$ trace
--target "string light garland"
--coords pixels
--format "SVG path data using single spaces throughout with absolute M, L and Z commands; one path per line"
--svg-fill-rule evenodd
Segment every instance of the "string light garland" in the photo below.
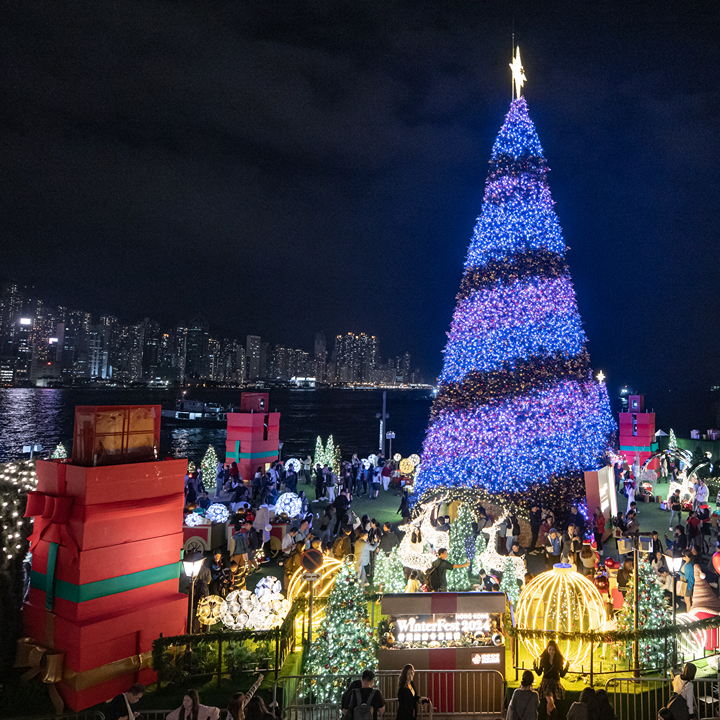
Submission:
M 27 500 L 27 493 L 37 488 L 37 476 L 35 470 L 35 462 L 29 460 L 8 463 L 0 467 L 0 570 L 5 570 L 16 559 L 24 559 L 29 547 L 28 538 L 32 532 L 32 520 L 24 517 Z
M 539 657 L 549 639 L 555 639 L 561 652 L 573 670 L 579 671 L 587 663 L 591 647 L 587 641 L 583 640 L 580 634 L 589 631 L 599 631 L 604 625 L 605 609 L 602 597 L 596 587 L 588 578 L 572 570 L 572 565 L 556 564 L 551 571 L 540 574 L 527 584 L 519 596 L 516 612 L 516 624 L 519 630 L 527 629 L 545 631 L 539 638 L 529 634 L 520 634 L 522 643 L 533 657 Z
M 465 262 L 465 271 L 448 338 L 439 390 L 423 448 L 422 465 L 414 487 L 421 494 L 432 488 L 462 486 L 486 489 L 497 497 L 525 506 L 521 495 L 543 488 L 544 507 L 563 514 L 563 501 L 574 501 L 583 494 L 582 479 L 584 471 L 599 467 L 616 427 L 611 413 L 606 386 L 592 376 L 574 289 L 564 257 L 566 248 L 547 181 L 548 168 L 524 98 L 514 99 L 493 147 L 481 216 L 477 220 Z
M 570 358 L 566 356 L 555 354 L 548 357 L 536 357 L 517 361 L 513 367 L 506 366 L 499 370 L 486 372 L 472 371 L 465 376 L 462 382 L 452 382 L 442 386 L 432 405 L 431 414 L 434 419 L 445 409 L 454 410 L 474 407 L 480 404 L 500 403 L 503 399 L 522 395 L 541 387 L 547 388 L 563 380 L 583 381 L 590 372 L 588 354 L 582 351 L 578 356 Z
M 558 279 L 564 276 L 569 277 L 569 269 L 565 260 L 560 256 L 542 248 L 499 260 L 491 259 L 482 267 L 469 267 L 461 280 L 460 290 L 456 297 L 457 301 L 465 300 L 474 290 L 489 289 L 500 283 L 507 285 L 519 281 L 533 278 Z

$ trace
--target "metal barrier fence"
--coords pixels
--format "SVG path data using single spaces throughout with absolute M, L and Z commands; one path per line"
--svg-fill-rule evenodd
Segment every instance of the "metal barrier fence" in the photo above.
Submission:
M 4 720 L 105 720 L 105 717 L 103 713 L 99 711 L 83 711 L 85 712 L 73 713 L 65 713 L 58 715 L 51 713 L 29 717 L 25 716 L 20 718 L 4 718 Z
M 505 682 L 499 670 L 444 670 L 420 672 L 415 675 L 414 682 L 419 695 L 429 698 L 431 704 L 420 706 L 425 717 L 463 715 L 501 717 L 503 710 Z M 309 675 L 305 676 L 288 676 L 278 679 L 276 686 L 283 689 L 283 717 L 287 720 L 338 720 L 342 695 L 352 681 L 358 680 L 359 676 Z M 400 671 L 377 671 L 375 685 L 385 699 L 385 716 L 392 717 L 397 713 L 397 693 Z
M 615 678 L 607 681 L 605 688 L 613 705 L 618 720 L 644 720 L 648 718 L 655 720 L 659 710 L 667 705 L 673 693 L 671 679 L 663 678 L 644 679 L 630 678 Z M 720 711 L 719 682 L 718 678 L 707 678 L 693 681 L 693 691 L 696 717 L 700 720 L 720 720 Z

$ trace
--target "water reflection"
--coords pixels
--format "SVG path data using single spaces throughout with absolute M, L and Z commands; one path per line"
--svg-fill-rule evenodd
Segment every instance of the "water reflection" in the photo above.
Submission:
M 71 451 L 75 405 L 160 404 L 167 408 L 173 407 L 176 397 L 175 391 L 139 389 L 124 390 L 85 388 L 52 389 L 40 388 L 0 388 L 0 462 L 21 458 L 23 445 L 41 444 L 48 453 L 61 442 Z M 378 420 L 374 417 L 381 409 L 382 391 L 347 391 L 326 389 L 317 391 L 273 390 L 270 394 L 269 408 L 281 412 L 280 438 L 283 442 L 283 457 L 300 456 L 314 452 L 316 436 L 321 435 L 324 441 L 330 433 L 346 457 L 356 451 L 363 456 L 378 449 Z M 406 455 L 420 451 L 429 414 L 431 399 L 427 392 L 389 391 L 388 396 L 389 429 L 397 434 L 392 449 Z M 199 462 L 210 444 L 214 445 L 220 459 L 225 459 L 225 428 L 170 427 L 163 422 L 161 434 L 160 456 L 189 457 Z M 197 399 L 239 406 L 241 390 L 205 390 Z

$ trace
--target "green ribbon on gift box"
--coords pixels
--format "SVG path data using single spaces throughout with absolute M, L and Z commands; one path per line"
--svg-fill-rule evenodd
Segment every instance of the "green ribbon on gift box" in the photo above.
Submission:
M 44 574 L 34 570 L 31 571 L 31 586 L 46 593 L 46 601 L 54 596 L 75 603 L 79 603 L 104 597 L 151 585 L 168 580 L 180 578 L 180 562 L 175 562 L 163 566 L 103 580 L 78 585 L 57 579 L 52 583 L 53 573 Z M 50 562 L 47 569 L 50 570 Z

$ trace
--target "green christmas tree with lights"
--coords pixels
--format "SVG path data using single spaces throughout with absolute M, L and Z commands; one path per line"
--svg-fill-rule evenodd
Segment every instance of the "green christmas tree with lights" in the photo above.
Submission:
M 472 527 L 473 517 L 472 511 L 467 503 L 460 504 L 458 513 L 451 525 L 448 553 L 448 561 L 454 564 L 465 564 L 468 560 L 466 542 L 473 533 Z M 472 585 L 467 568 L 460 568 L 447 571 L 447 591 L 466 591 L 471 589 Z
M 673 429 L 671 427 L 669 436 L 668 445 L 669 449 L 672 450 L 677 449 L 677 441 L 676 436 Z
M 500 591 L 505 593 L 508 600 L 514 608 L 518 602 L 520 594 L 520 589 L 518 583 L 518 579 L 514 564 L 511 558 L 507 558 L 503 570 L 502 578 L 500 584 Z
M 477 536 L 475 543 L 475 553 L 471 567 L 471 571 L 472 575 L 478 576 L 481 568 L 483 570 L 483 565 L 480 557 L 487 547 L 487 542 L 484 534 L 481 530 Z
M 306 672 L 312 675 L 359 675 L 364 669 L 375 669 L 377 665 L 376 646 L 368 615 L 367 604 L 353 565 L 346 561 L 337 574 L 333 589 L 328 599 L 325 618 L 318 629 L 309 651 Z M 319 681 L 315 688 L 318 702 L 326 702 L 338 692 L 331 681 Z
M 394 547 L 390 553 L 379 552 L 376 559 L 374 583 L 382 593 L 403 593 L 406 585 L 405 579 L 404 567 L 398 551 L 398 547 Z
M 60 442 L 56 447 L 51 456 L 51 459 L 63 459 L 67 458 L 67 452 L 65 446 Z
M 325 465 L 326 461 L 325 450 L 320 436 L 318 436 L 316 440 L 316 444 L 314 458 L 313 467 L 316 467 L 319 463 L 321 467 Z
M 665 603 L 663 590 L 658 578 L 650 563 L 645 559 L 641 559 L 638 569 L 639 585 L 638 599 L 639 603 L 638 630 L 657 629 L 672 625 L 672 613 Z M 640 667 L 644 669 L 655 669 L 663 667 L 666 661 L 665 656 L 666 649 L 664 643 L 656 639 L 652 638 L 646 640 L 640 639 L 638 652 Z M 634 630 L 634 577 L 631 577 L 625 603 L 618 617 L 618 631 L 630 632 Z M 625 647 L 626 657 L 632 658 L 633 650 L 633 642 L 628 642 Z
M 336 448 L 334 442 L 333 436 L 329 435 L 324 452 L 325 462 L 331 470 L 333 472 L 337 474 L 339 471 L 339 465 L 337 462 Z
M 215 450 L 213 446 L 209 445 L 201 463 L 202 476 L 204 485 L 207 488 L 214 479 L 216 474 L 216 470 L 218 462 L 218 458 Z

